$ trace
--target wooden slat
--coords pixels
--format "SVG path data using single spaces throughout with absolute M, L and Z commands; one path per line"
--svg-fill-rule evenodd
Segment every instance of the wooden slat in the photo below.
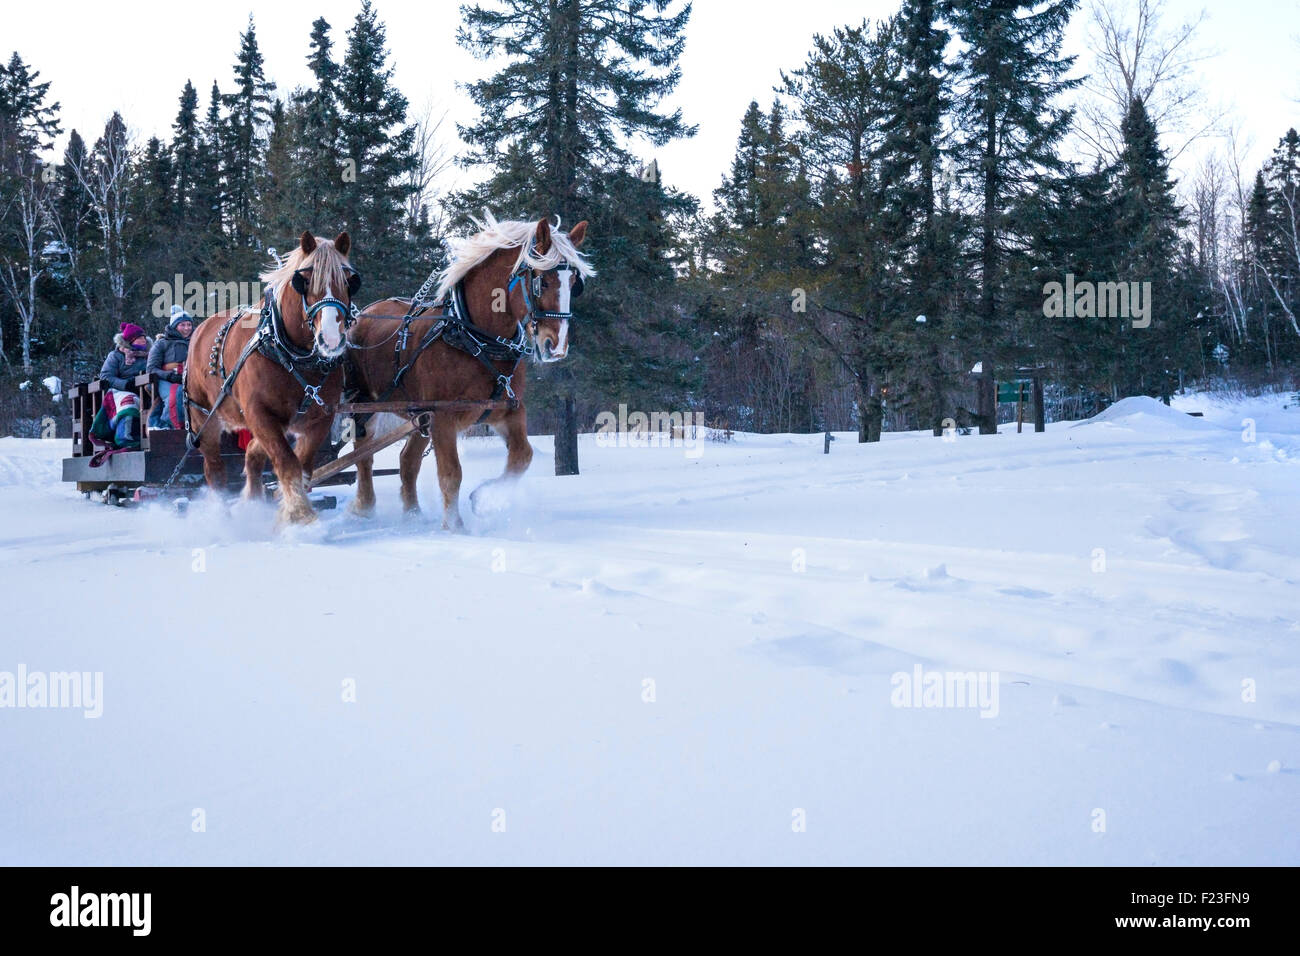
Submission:
M 418 402 L 368 402 L 346 403 L 335 406 L 334 411 L 340 414 L 372 414 L 383 413 L 416 415 L 429 412 L 450 411 L 465 411 L 489 409 L 500 410 L 516 410 L 519 406 L 518 399 L 504 400 L 453 400 Z
M 416 420 L 411 420 L 392 432 L 371 440 L 348 454 L 340 456 L 332 462 L 314 470 L 310 477 L 310 484 L 314 486 L 346 469 L 362 458 L 371 456 L 377 452 L 405 438 L 418 428 Z

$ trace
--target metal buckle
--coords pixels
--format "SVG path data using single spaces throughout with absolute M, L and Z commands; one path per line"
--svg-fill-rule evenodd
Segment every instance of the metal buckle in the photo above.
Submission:
M 318 406 L 324 406 L 324 402 L 319 395 L 320 386 L 314 386 L 308 385 L 304 387 L 305 397 L 311 398 Z
M 504 388 L 508 398 L 512 400 L 516 397 L 512 387 L 512 377 L 502 374 L 497 377 L 498 384 Z

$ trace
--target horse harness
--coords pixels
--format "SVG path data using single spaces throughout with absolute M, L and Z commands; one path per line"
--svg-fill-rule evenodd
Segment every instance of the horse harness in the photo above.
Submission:
M 506 287 L 507 299 L 517 285 L 521 288 L 526 310 L 525 318 L 518 320 L 514 336 L 505 339 L 478 326 L 470 318 L 462 281 L 457 283 L 441 300 L 431 303 L 423 302 L 430 283 L 426 283 L 410 302 L 396 335 L 394 362 L 398 369 L 390 386 L 379 401 L 387 401 L 403 386 L 404 378 L 425 351 L 439 340 L 477 359 L 494 379 L 494 385 L 490 400 L 495 402 L 504 397 L 514 400 L 513 379 L 523 359 L 535 353 L 525 326 L 530 323 L 534 339 L 540 320 L 549 318 L 571 319 L 571 311 L 549 312 L 540 310 L 535 303 L 542 297 L 544 275 L 551 273 L 560 274 L 562 288 L 567 288 L 569 268 L 566 264 L 525 279 L 530 269 L 526 256 Z M 419 341 L 410 357 L 403 362 L 410 335 L 410 324 L 430 309 L 440 309 L 443 313 Z M 577 273 L 570 297 L 580 296 L 583 288 L 582 275 Z M 474 424 L 482 424 L 495 410 L 488 406 Z M 513 362 L 508 373 L 501 372 L 496 363 Z
M 290 341 L 274 289 L 267 289 L 256 330 L 227 374 L 225 363 L 225 342 L 232 327 L 250 314 L 248 307 L 241 307 L 219 328 L 210 352 L 207 373 L 222 378 L 222 386 L 212 408 L 208 409 L 192 399 L 182 380 L 183 408 L 189 447 L 164 487 L 170 486 L 180 472 L 189 451 L 197 447 L 203 431 L 232 391 L 235 380 L 250 357 L 256 352 L 275 362 L 291 375 L 303 390 L 303 397 L 294 420 L 305 414 L 314 404 L 323 408 L 326 404 L 319 394 L 329 375 L 341 364 L 347 350 L 332 358 L 321 358 L 313 348 L 299 349 Z M 295 271 L 290 285 L 303 299 L 304 321 L 309 327 L 313 318 L 327 307 L 335 307 L 344 314 L 343 336 L 359 316 L 358 308 L 329 294 L 309 306 L 306 300 L 309 268 Z M 347 278 L 349 299 L 360 289 L 360 274 L 349 268 Z M 197 431 L 192 427 L 190 407 L 199 409 L 208 416 Z M 319 379 L 315 386 L 309 382 L 303 371 Z M 190 371 L 188 364 L 183 376 Z

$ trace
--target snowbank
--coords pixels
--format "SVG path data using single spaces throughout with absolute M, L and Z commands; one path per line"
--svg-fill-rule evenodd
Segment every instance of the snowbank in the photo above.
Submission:
M 1122 399 L 1094 417 L 1077 424 L 1081 426 L 1099 423 L 1109 423 L 1136 429 L 1157 427 L 1187 429 L 1204 428 L 1207 424 L 1204 420 L 1168 406 L 1156 399 L 1146 396 L 1133 396 Z

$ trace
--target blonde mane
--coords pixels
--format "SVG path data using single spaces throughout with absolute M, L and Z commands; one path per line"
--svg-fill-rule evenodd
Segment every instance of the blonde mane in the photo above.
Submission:
M 300 244 L 296 245 L 283 264 L 260 274 L 263 285 L 274 289 L 278 301 L 290 286 L 290 281 L 295 271 L 306 268 L 311 269 L 308 293 L 315 297 L 321 297 L 331 290 L 336 297 L 345 294 L 347 279 L 345 267 L 350 265 L 347 258 L 336 250 L 333 240 L 316 238 L 316 247 L 311 254 L 304 254 Z
M 440 298 L 445 295 L 470 272 L 499 249 L 519 249 L 514 268 L 518 269 L 526 262 L 529 267 L 540 271 L 554 269 L 565 263 L 585 278 L 595 276 L 595 271 L 573 244 L 568 235 L 557 228 L 551 229 L 549 249 L 545 255 L 536 255 L 531 242 L 537 228 L 537 222 L 507 220 L 498 222 L 490 212 L 485 210 L 483 221 L 471 218 L 480 231 L 467 238 L 447 240 L 452 260 L 440 276 L 436 296 Z

